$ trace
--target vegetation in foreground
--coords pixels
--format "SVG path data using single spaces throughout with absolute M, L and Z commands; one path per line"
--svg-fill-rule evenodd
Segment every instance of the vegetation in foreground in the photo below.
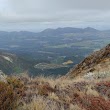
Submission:
M 20 76 L 9 76 L 0 82 L 0 110 L 110 110 L 110 78 L 109 76 L 110 72 L 106 72 L 108 73 L 89 73 L 82 77 L 80 77 L 76 79 L 65 79 L 61 78 L 45 77 L 41 76 L 33 78 L 28 76 L 29 75 L 24 74 Z

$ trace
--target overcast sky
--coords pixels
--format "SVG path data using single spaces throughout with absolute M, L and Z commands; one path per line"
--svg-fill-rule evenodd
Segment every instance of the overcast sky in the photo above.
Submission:
M 43 29 L 48 28 L 67 27 L 83 27 L 81 28 L 88 27 L 93 27 L 99 29 L 110 29 L 110 0 L 0 0 L 0 30 L 15 31 L 15 30 L 19 31 L 22 30 L 35 31 L 39 31 Z

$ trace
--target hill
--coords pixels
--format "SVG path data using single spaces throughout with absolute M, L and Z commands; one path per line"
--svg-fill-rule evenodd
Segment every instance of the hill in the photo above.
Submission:
M 101 31 L 90 27 L 84 28 L 77 28 L 69 27 L 65 27 L 63 28 L 51 29 L 47 29 L 43 31 L 35 33 L 35 32 L 22 31 L 16 32 L 18 31 L 10 32 L 0 31 L 0 50 L 8 53 L 12 53 L 16 55 L 20 61 L 20 65 L 24 65 L 26 69 L 24 70 L 28 70 L 29 68 L 29 73 L 32 75 L 44 74 L 48 76 L 49 75 L 64 75 L 73 67 L 77 64 L 78 64 L 88 55 L 94 51 L 100 49 L 108 44 L 110 40 L 110 30 L 106 31 Z M 62 65 L 66 62 L 70 61 L 74 63 L 66 63 L 66 65 Z M 20 66 L 20 68 L 15 70 L 22 70 L 22 66 Z M 41 66 L 37 66 L 38 68 L 34 68 L 36 64 Z M 8 71 L 11 69 L 7 69 L 8 72 L 4 71 L 7 73 L 11 73 Z M 52 67 L 50 68 L 46 68 L 44 67 L 48 67 L 48 65 Z M 44 69 L 40 68 L 42 66 L 46 69 Z M 60 68 L 55 68 L 59 66 Z M 44 64 L 46 64 L 47 65 L 42 65 Z
M 18 57 L 14 54 L 9 53 L 5 52 L 2 52 L 1 50 L 0 55 L 0 70 L 7 74 L 17 73 L 22 72 L 24 67 L 23 66 L 23 61 Z
M 36 63 L 34 62 L 37 62 L 32 60 L 26 59 L 24 57 L 11 53 L 4 51 L 0 51 L 0 70 L 4 73 L 8 75 L 13 74 L 18 74 L 24 72 L 24 71 L 28 73 L 30 72 L 31 74 L 31 71 L 34 71 L 34 66 Z
M 110 44 L 107 45 L 107 46 L 96 52 L 95 52 L 87 57 L 79 64 L 67 74 L 66 78 L 58 77 L 53 77 L 47 76 L 49 77 L 38 76 L 34 77 L 30 77 L 26 74 L 14 75 L 5 75 L 1 70 L 0 73 L 0 109 L 5 110 L 9 110 L 11 107 L 11 110 L 63 110 L 110 110 Z M 8 62 L 13 63 L 14 60 L 15 62 L 16 57 L 15 55 L 7 53 L 1 53 L 1 60 L 5 60 Z M 86 73 L 92 72 L 92 73 L 96 72 L 98 71 L 99 76 L 97 77 L 89 77 L 85 77 Z M 104 77 L 98 77 L 102 75 L 103 75 L 104 73 Z M 81 77 L 76 77 L 78 76 L 83 76 Z
M 81 76 L 90 72 L 100 72 L 98 73 L 103 72 L 108 72 L 106 71 L 110 70 L 110 44 L 108 44 L 108 45 L 100 50 L 95 52 L 91 54 L 87 57 L 80 63 L 74 67 L 74 68 L 70 70 L 66 76 L 72 78 L 79 76 Z

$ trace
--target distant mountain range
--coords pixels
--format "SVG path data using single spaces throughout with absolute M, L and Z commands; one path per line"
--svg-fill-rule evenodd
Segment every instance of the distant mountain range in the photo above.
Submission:
M 99 32 L 99 30 L 89 27 L 85 28 L 77 28 L 69 27 L 65 27 L 63 28 L 52 29 L 50 28 L 46 29 L 40 32 L 36 32 L 24 31 L 14 31 L 10 32 L 4 31 L 0 31 L 0 36 L 5 36 L 9 35 L 16 36 L 14 35 L 18 36 L 22 36 L 20 35 L 27 37 L 28 37 L 32 36 L 30 37 L 35 36 L 41 35 L 39 36 L 46 35 L 55 35 L 69 33 L 77 33 L 92 32 Z M 105 32 L 110 30 L 105 30 L 107 31 L 102 31 Z
M 64 27 L 66 28 L 48 29 L 47 29 L 41 32 L 36 33 L 34 32 L 23 31 L 17 32 L 16 31 L 10 32 L 0 31 L 0 50 L 1 59 L 0 70 L 4 70 L 7 74 L 25 71 L 29 71 L 32 75 L 42 74 L 46 74 L 48 75 L 52 74 L 56 75 L 61 74 L 59 75 L 66 74 L 69 70 L 69 69 L 76 65 L 77 64 L 88 55 L 92 52 L 93 52 L 100 49 L 110 43 L 110 30 L 102 31 L 90 27 L 84 28 L 80 28 Z M 47 64 L 44 68 L 48 66 L 49 65 L 56 65 L 56 67 L 65 63 L 63 62 L 67 62 L 69 61 L 73 62 L 72 64 L 68 64 L 64 66 L 60 66 L 65 68 L 59 68 L 57 69 L 53 68 L 49 70 L 45 70 L 45 71 L 39 68 L 35 68 L 34 69 L 35 65 L 43 64 Z M 15 63 L 9 62 L 9 58 L 3 54 L 2 56 L 1 52 L 2 54 L 3 52 L 8 53 L 8 54 L 11 53 L 15 56 L 14 57 L 10 55 L 7 56 L 14 60 L 12 61 Z M 13 66 L 14 70 L 11 68 Z
M 41 33 L 46 34 L 50 33 L 51 34 L 58 34 L 71 33 L 78 33 L 91 32 L 97 32 L 99 31 L 95 29 L 90 27 L 84 28 L 85 29 L 79 28 L 66 27 L 64 28 L 51 29 L 47 29 L 41 32 Z

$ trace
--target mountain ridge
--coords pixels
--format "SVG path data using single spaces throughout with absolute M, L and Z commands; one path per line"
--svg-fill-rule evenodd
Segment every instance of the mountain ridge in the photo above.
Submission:
M 23 60 L 23 62 L 26 62 L 25 65 L 32 68 L 35 71 L 32 71 L 32 74 L 41 73 L 45 74 L 45 72 L 41 70 L 43 69 L 38 69 L 34 68 L 34 66 L 40 63 L 47 63 L 52 64 L 54 63 L 60 65 L 69 60 L 70 60 L 74 63 L 70 65 L 68 65 L 68 68 L 64 68 L 64 70 L 60 69 L 56 70 L 57 71 L 52 70 L 46 71 L 46 75 L 47 73 L 52 74 L 58 74 L 63 75 L 67 73 L 71 67 L 72 67 L 77 64 L 89 54 L 92 52 L 101 48 L 107 44 L 109 43 L 110 37 L 110 32 L 108 31 L 100 31 L 90 27 L 84 28 L 80 28 L 64 27 L 66 28 L 48 29 L 41 32 L 36 33 L 24 31 L 16 32 L 17 31 L 9 32 L 3 32 L 5 31 L 0 32 L 0 42 L 1 40 L 0 46 L 0 50 L 3 51 L 7 51 L 5 52 L 16 54 L 16 56 L 21 57 L 20 64 Z M 6 57 L 3 58 L 7 59 Z M 29 64 L 27 65 L 26 63 L 27 63 Z
M 47 28 L 43 30 L 38 32 L 26 31 L 20 30 L 22 31 L 2 31 L 0 30 L 1 33 L 28 33 L 32 34 L 32 33 L 36 34 L 40 33 L 44 32 L 42 33 L 47 32 L 60 30 L 66 30 L 66 31 L 70 29 L 70 31 L 76 32 L 74 31 L 79 30 L 84 30 L 82 31 L 89 30 L 99 31 L 101 30 L 90 27 L 83 28 L 69 27 L 60 27 L 56 28 Z M 106 31 L 110 31 L 110 30 L 103 30 Z
M 66 77 L 75 78 L 73 77 L 81 76 L 87 73 L 92 72 L 97 72 L 101 71 L 99 72 L 103 71 L 103 72 L 106 70 L 108 71 L 109 68 L 110 70 L 110 44 L 108 44 L 108 45 L 100 50 L 95 52 L 91 54 L 87 57 L 80 63 L 73 68 L 67 73 Z M 103 66 L 104 66 L 104 69 L 105 70 L 103 70 Z M 105 66 L 103 65 L 106 65 L 107 66 Z M 98 68 L 99 66 L 99 70 Z

